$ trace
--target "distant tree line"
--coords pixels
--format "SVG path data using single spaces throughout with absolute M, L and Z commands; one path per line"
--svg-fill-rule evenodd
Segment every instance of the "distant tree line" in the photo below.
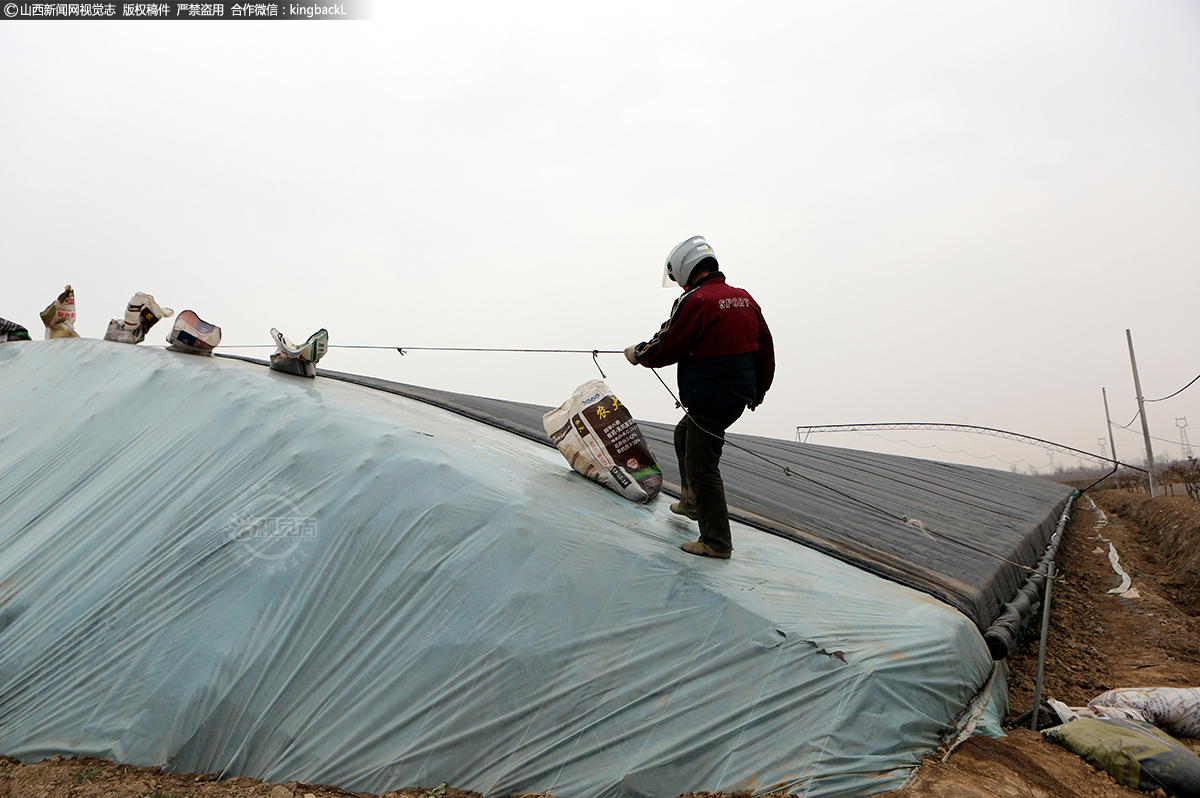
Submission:
M 1161 492 L 1165 495 L 1178 495 L 1179 486 L 1190 499 L 1200 501 L 1200 461 L 1193 457 L 1166 464 L 1155 469 L 1155 476 Z M 1149 494 L 1149 474 L 1144 471 L 1122 468 L 1095 487 L 1099 489 L 1114 488 Z M 1088 487 L 1111 470 L 1103 468 L 1079 468 L 1069 471 L 1059 469 L 1053 474 L 1039 474 L 1039 476 L 1079 488 Z
M 1145 471 L 1123 467 L 1112 473 L 1111 466 L 1100 466 L 1086 467 L 1082 465 L 1072 468 L 1058 466 L 1051 472 L 1037 472 L 1031 468 L 1030 475 L 1080 488 L 1107 489 L 1119 489 L 1149 494 L 1149 474 Z M 1178 495 L 1182 492 L 1193 500 L 1200 501 L 1200 462 L 1194 456 L 1156 467 L 1155 474 L 1161 493 L 1165 495 Z M 1012 472 L 1021 473 L 1014 467 Z M 1095 483 L 1102 478 L 1100 485 Z

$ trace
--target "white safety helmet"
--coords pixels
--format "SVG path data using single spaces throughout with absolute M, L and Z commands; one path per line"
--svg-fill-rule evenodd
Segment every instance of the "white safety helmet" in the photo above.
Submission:
M 700 236 L 694 236 L 682 242 L 671 251 L 666 260 L 664 268 L 663 287 L 671 287 L 672 282 L 681 287 L 687 286 L 693 271 L 698 263 L 707 259 L 712 259 L 714 270 L 716 266 L 715 255 L 710 245 Z

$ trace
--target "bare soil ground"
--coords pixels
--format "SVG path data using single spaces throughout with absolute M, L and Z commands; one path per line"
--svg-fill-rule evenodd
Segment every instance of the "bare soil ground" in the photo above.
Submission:
M 1042 694 L 1078 707 L 1105 690 L 1118 687 L 1200 686 L 1200 503 L 1184 497 L 1158 497 L 1113 490 L 1094 494 L 1095 511 L 1086 496 L 1074 511 L 1058 560 Z M 890 798 L 1127 798 L 1146 794 L 1120 786 L 1073 754 L 1026 728 L 1010 728 L 1005 739 L 970 738 L 942 762 L 941 755 L 930 755 L 905 788 L 881 794 Z M 232 798 L 251 795 L 266 798 L 367 798 L 332 786 L 299 783 L 271 784 L 244 777 L 219 780 L 212 774 L 177 774 L 88 758 L 55 758 L 27 765 L 0 756 L 0 798 L 90 798 L 97 795 L 124 798 Z M 1010 719 L 1032 707 L 1037 663 L 1037 623 L 1010 657 Z M 443 785 L 385 793 L 386 798 L 473 798 L 479 794 Z M 1133 592 L 1122 598 L 1107 592 L 1121 582 L 1108 560 L 1110 540 L 1119 554 L 1121 567 L 1132 577 Z M 679 798 L 748 798 L 746 793 L 693 793 Z M 1182 740 L 1200 755 L 1200 740 Z
M 1074 510 L 1057 562 L 1042 694 L 1081 707 L 1104 690 L 1121 687 L 1200 687 L 1200 503 L 1184 497 L 1158 497 L 1113 490 L 1091 496 L 1096 510 L 1085 495 Z M 996 796 L 1031 798 L 1116 798 L 1147 795 L 1119 785 L 1075 755 L 1027 728 L 1009 728 L 1005 739 L 970 738 L 943 763 L 938 756 L 929 757 L 906 788 L 881 794 L 893 798 L 989 798 Z M 1037 666 L 1039 624 L 1035 623 L 1010 657 L 1010 720 L 1032 708 Z M 1116 549 L 1121 567 L 1132 579 L 1133 592 L 1122 598 L 1107 592 L 1121 583 L 1109 560 L 1109 541 Z M 1200 755 L 1200 740 L 1180 740 Z

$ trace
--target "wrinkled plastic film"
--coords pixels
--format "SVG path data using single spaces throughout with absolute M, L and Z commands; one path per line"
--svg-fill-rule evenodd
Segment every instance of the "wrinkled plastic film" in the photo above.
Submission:
M 897 786 L 987 679 L 992 661 L 972 622 L 939 600 L 735 522 L 738 556 L 725 563 L 695 558 L 677 549 L 695 531 L 660 502 L 633 504 L 570 471 L 555 450 L 431 406 L 330 379 L 302 380 L 236 361 L 82 339 L 0 346 L 0 397 L 11 410 L 0 457 L 0 751 L 32 762 L 57 753 L 87 755 L 168 769 L 331 784 L 367 793 L 446 782 L 489 795 L 546 790 L 562 796 L 656 795 L 790 785 L 810 795 L 867 795 Z

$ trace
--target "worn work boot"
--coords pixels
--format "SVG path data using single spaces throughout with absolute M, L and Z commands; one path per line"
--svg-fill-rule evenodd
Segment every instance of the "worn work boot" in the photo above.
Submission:
M 694 494 L 689 490 L 683 490 L 680 501 L 670 505 L 670 509 L 673 513 L 684 516 L 697 521 L 699 520 L 698 512 L 696 507 Z
M 670 510 L 676 514 L 685 516 L 692 520 L 698 521 L 698 512 L 694 505 L 682 501 L 670 504 Z
M 710 557 L 722 559 L 729 559 L 731 556 L 731 551 L 721 552 L 711 548 L 702 541 L 695 541 L 682 544 L 681 549 L 686 552 L 694 555 Z

